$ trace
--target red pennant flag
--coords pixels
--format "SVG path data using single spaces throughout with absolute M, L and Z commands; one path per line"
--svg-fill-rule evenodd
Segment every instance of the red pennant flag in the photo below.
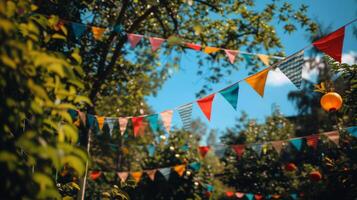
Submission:
M 127 36 L 132 48 L 135 48 L 138 43 L 139 43 L 143 36 L 144 35 L 131 34 L 127 34 Z
M 210 149 L 210 147 L 208 146 L 200 146 L 199 148 L 199 152 L 202 157 L 204 158 Z
M 90 173 L 90 177 L 93 181 L 94 180 L 98 179 L 101 175 L 101 172 L 99 171 L 93 171 Z
M 231 63 L 232 65 L 234 63 L 236 55 L 237 55 L 239 51 L 235 50 L 224 50 L 229 59 L 229 60 Z
M 319 137 L 318 135 L 310 135 L 312 136 L 308 136 L 306 137 L 307 143 L 307 145 L 315 149 L 317 148 L 318 141 Z
M 314 46 L 321 51 L 325 53 L 336 60 L 336 61 L 341 62 L 342 55 L 343 43 L 345 31 L 345 27 L 343 27 L 334 32 L 329 34 L 326 36 L 314 42 L 313 43 Z
M 255 194 L 254 196 L 256 200 L 260 200 L 264 198 L 263 197 L 261 194 Z
M 152 50 L 155 51 L 158 49 L 165 40 L 165 39 L 162 38 L 150 37 L 149 40 L 152 46 Z
M 235 194 L 237 198 L 243 198 L 244 194 L 245 193 L 237 192 Z
M 229 197 L 233 197 L 234 193 L 235 192 L 230 191 L 226 191 L 226 196 Z
M 212 105 L 213 99 L 214 101 L 215 94 L 212 94 L 208 96 L 198 100 L 197 102 L 203 113 L 204 113 L 208 120 L 210 120 L 211 116 L 211 111 Z
M 144 131 L 142 130 L 143 128 L 143 121 L 144 117 L 132 117 L 132 121 L 134 132 L 134 136 L 137 137 L 139 135 L 140 131 Z
M 196 44 L 192 43 L 185 43 L 186 47 L 190 48 L 194 50 L 199 51 L 201 50 L 201 45 Z
M 239 157 L 240 159 L 244 153 L 245 149 L 245 146 L 243 145 L 233 145 L 232 148 Z

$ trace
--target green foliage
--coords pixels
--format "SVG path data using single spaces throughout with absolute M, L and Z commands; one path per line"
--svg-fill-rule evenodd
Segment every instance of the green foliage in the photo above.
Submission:
M 30 2 L 21 0 L 19 1 L 0 1 L 0 36 L 1 40 L 0 55 L 0 131 L 2 135 L 0 141 L 0 169 L 3 176 L 1 183 L 2 199 L 57 199 L 61 198 L 56 186 L 55 179 L 56 172 L 61 170 L 67 164 L 73 167 L 76 175 L 82 175 L 85 169 L 84 164 L 87 158 L 86 153 L 76 146 L 78 142 L 77 128 L 72 124 L 72 120 L 67 110 L 76 106 L 84 106 L 88 99 L 79 95 L 83 85 L 79 78 L 80 74 L 76 70 L 79 66 L 61 53 L 45 48 L 49 43 L 58 38 L 65 38 L 66 29 L 58 32 L 51 27 L 51 23 L 45 16 L 35 15 L 31 13 L 38 8 Z

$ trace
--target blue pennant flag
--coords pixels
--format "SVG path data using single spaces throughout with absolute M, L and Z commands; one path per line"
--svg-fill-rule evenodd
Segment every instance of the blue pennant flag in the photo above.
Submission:
M 297 139 L 292 139 L 288 141 L 298 150 L 301 150 L 302 142 L 302 138 L 295 138 Z
M 347 128 L 347 130 L 352 136 L 357 137 L 357 126 L 355 126 Z
M 277 64 L 277 67 L 288 77 L 290 81 L 292 81 L 297 88 L 300 88 L 302 77 L 302 70 L 304 63 L 304 50 L 302 50 L 295 54 L 288 57 Z
M 147 147 L 148 153 L 150 157 L 153 157 L 155 152 L 155 146 L 152 144 L 151 144 L 147 145 Z
M 207 184 L 206 187 L 207 185 L 207 190 L 208 192 L 212 192 L 214 188 L 212 185 Z
M 154 130 L 155 132 L 158 131 L 159 126 L 158 125 L 158 116 L 159 118 L 158 114 L 152 114 L 154 115 L 150 115 L 145 118 L 148 120 L 148 121 L 153 132 Z
M 85 9 L 83 13 L 82 11 L 80 18 L 81 17 L 82 22 L 88 24 L 93 23 L 94 17 L 94 16 L 93 12 L 90 11 L 86 9 L 86 11 Z
M 246 54 L 241 54 L 245 60 L 248 65 L 251 65 L 252 64 L 251 57 L 250 55 Z
M 297 195 L 298 194 L 294 193 L 290 195 L 292 199 L 296 200 L 297 199 Z
M 194 162 L 190 164 L 189 163 L 189 167 L 195 171 L 197 171 L 201 168 L 201 164 L 198 162 Z
M 232 106 L 235 110 L 237 109 L 237 105 L 239 89 L 239 83 L 235 83 L 235 84 L 221 91 L 220 92 L 220 93 Z
M 76 39 L 78 39 L 82 36 L 86 29 L 86 26 L 83 24 L 72 22 L 71 21 L 71 26 Z
M 168 166 L 167 168 L 163 168 L 159 169 L 160 173 L 163 175 L 166 180 L 169 180 L 170 172 L 171 174 L 171 170 Z
M 253 194 L 252 193 L 248 193 L 244 195 L 246 195 L 246 196 L 249 200 L 253 200 Z
M 252 148 L 258 155 L 259 157 L 261 155 L 262 147 L 262 145 L 260 144 L 254 144 L 253 143 Z
M 192 112 L 192 103 L 190 103 L 179 107 L 178 110 L 180 117 L 183 123 L 183 128 L 186 130 L 190 130 L 191 128 Z
M 112 135 L 115 123 L 117 120 L 114 119 L 116 118 L 105 118 L 105 120 L 104 125 L 105 123 L 108 127 L 109 129 L 109 133 L 111 137 L 113 134 Z

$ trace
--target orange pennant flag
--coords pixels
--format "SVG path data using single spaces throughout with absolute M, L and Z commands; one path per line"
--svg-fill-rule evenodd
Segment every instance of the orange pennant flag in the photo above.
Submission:
M 157 171 L 158 170 L 154 169 L 152 170 L 146 170 L 146 173 L 151 180 L 154 181 L 155 177 L 155 175 Z
M 270 64 L 269 60 L 270 60 L 268 55 L 261 54 L 257 54 L 258 58 L 267 66 L 269 67 L 270 66 L 269 62 Z
M 246 82 L 262 97 L 264 96 L 264 93 L 265 85 L 270 68 L 267 68 L 245 79 Z
M 216 47 L 211 47 L 207 46 L 209 47 L 205 47 L 204 52 L 208 54 L 215 53 L 221 49 Z
M 138 171 L 140 172 L 135 172 L 131 173 L 131 175 L 134 179 L 137 184 L 140 180 L 142 175 L 142 172 Z
M 106 29 L 98 27 L 93 26 L 92 29 L 93 36 L 96 40 L 100 40 L 102 38 L 103 34 L 104 33 Z
M 182 176 L 186 169 L 186 167 L 183 163 L 182 165 L 178 165 L 174 167 L 174 169 L 179 176 Z
M 104 125 L 105 117 L 100 116 L 96 116 L 96 117 L 98 124 L 99 127 L 101 131 Z

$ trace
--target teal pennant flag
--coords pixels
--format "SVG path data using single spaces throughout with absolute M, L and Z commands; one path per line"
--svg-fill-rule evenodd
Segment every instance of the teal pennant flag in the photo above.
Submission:
M 148 153 L 150 157 L 153 157 L 155 152 L 155 146 L 152 144 L 151 144 L 147 145 L 147 147 Z
M 68 112 L 70 115 L 72 119 L 72 121 L 75 121 L 76 120 L 78 116 L 78 112 L 76 110 L 70 109 L 69 108 Z
M 86 29 L 86 26 L 83 24 L 72 22 L 71 23 L 71 27 L 75 37 L 77 40 L 82 36 Z
M 208 192 L 212 192 L 214 188 L 212 185 L 207 184 L 206 187 L 207 185 L 207 190 Z
M 159 127 L 158 124 L 158 116 L 159 118 L 158 114 L 152 114 L 154 115 L 150 115 L 146 117 L 147 121 L 148 121 L 152 130 L 152 131 L 157 132 Z
M 295 138 L 297 139 L 292 139 L 288 141 L 298 150 L 301 150 L 302 142 L 302 138 Z
M 246 195 L 246 196 L 249 200 L 253 200 L 254 195 L 252 193 L 248 193 L 244 195 Z
M 163 175 L 166 180 L 169 180 L 170 175 L 171 171 L 171 170 L 168 166 L 167 168 L 163 168 L 159 169 L 160 173 Z
M 239 83 L 235 83 L 235 84 L 221 91 L 220 92 L 220 93 L 232 106 L 235 110 L 237 109 L 237 105 L 239 89 Z
M 355 126 L 347 128 L 347 130 L 352 136 L 357 137 L 357 126 Z
M 297 199 L 297 195 L 298 194 L 294 193 L 290 195 L 293 200 L 296 200 Z
M 245 60 L 248 65 L 251 65 L 252 64 L 251 57 L 250 55 L 246 54 L 241 54 Z
M 96 120 L 95 116 L 88 114 L 87 116 L 87 120 L 89 127 L 89 128 L 93 128 L 95 125 Z
M 189 163 L 189 167 L 195 171 L 197 171 L 201 168 L 201 164 L 198 162 L 194 162 L 190 164 Z

